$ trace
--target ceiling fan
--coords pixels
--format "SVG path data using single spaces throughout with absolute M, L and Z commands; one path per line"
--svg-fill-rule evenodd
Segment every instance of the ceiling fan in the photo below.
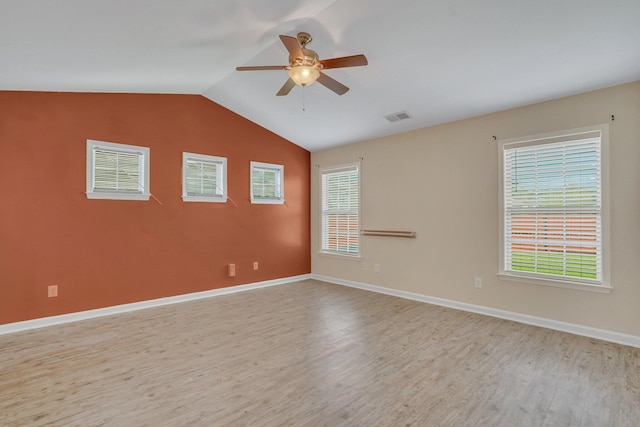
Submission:
M 349 88 L 322 72 L 322 70 L 357 66 L 364 66 L 369 63 L 363 54 L 358 55 L 320 60 L 316 52 L 305 47 L 312 41 L 312 37 L 306 32 L 299 32 L 296 38 L 284 35 L 279 36 L 289 53 L 289 65 L 284 66 L 253 66 L 237 67 L 236 71 L 275 70 L 288 70 L 289 78 L 276 95 L 281 96 L 287 95 L 295 85 L 307 86 L 317 81 L 337 94 L 342 95 L 347 92 Z

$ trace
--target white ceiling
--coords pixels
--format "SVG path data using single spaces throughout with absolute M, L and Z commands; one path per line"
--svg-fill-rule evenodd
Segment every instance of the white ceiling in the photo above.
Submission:
M 0 0 L 0 90 L 23 90 L 201 94 L 301 146 L 311 151 L 401 132 L 632 81 L 640 80 L 640 0 L 627 0 L 197 0 Z M 295 36 L 298 31 L 310 32 L 314 39 L 310 46 L 322 59 L 365 53 L 369 66 L 325 71 L 352 89 L 341 97 L 317 83 L 305 88 L 295 87 L 287 97 L 274 96 L 287 78 L 286 71 L 235 72 L 236 65 L 287 65 L 287 52 L 277 37 L 280 33 Z M 391 124 L 382 116 L 407 110 L 413 118 Z

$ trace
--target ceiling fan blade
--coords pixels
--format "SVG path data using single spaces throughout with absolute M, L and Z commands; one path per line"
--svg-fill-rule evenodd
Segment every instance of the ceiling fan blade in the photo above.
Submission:
M 289 67 L 285 66 L 245 66 L 243 67 L 236 67 L 237 72 L 238 71 L 247 71 L 266 70 L 285 70 Z
M 294 58 L 305 57 L 298 43 L 297 38 L 289 36 L 283 35 L 279 35 L 280 39 L 292 57 Z
M 338 68 L 358 66 L 363 66 L 368 65 L 367 59 L 363 54 L 351 56 L 327 59 L 320 61 L 324 69 Z
M 325 74 L 321 72 L 318 78 L 316 81 L 334 92 L 339 95 L 342 95 L 347 92 L 349 88 L 332 78 Z
M 275 96 L 284 96 L 288 94 L 296 84 L 291 78 L 289 78 Z

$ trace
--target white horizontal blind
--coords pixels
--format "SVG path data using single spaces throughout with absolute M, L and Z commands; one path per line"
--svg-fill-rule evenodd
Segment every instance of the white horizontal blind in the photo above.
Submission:
M 356 164 L 345 168 L 321 171 L 321 204 L 322 214 L 321 237 L 321 251 L 350 255 L 359 255 L 359 230 L 360 226 L 359 211 L 359 199 L 360 183 L 359 168 Z
M 222 197 L 223 193 L 221 179 L 223 165 L 222 162 L 214 162 L 204 161 L 199 159 L 187 158 L 186 163 L 185 177 L 186 181 L 186 196 L 214 197 Z
M 281 188 L 281 169 L 264 166 L 254 166 L 252 170 L 252 195 L 254 199 L 275 199 L 277 200 L 282 199 Z
M 555 277 L 596 284 L 602 284 L 602 225 L 601 138 L 592 134 L 531 143 L 504 145 L 504 255 L 505 271 L 526 275 Z
M 92 191 L 98 192 L 123 193 L 131 193 L 142 194 L 144 189 L 143 154 L 138 152 L 131 152 L 105 149 L 100 147 L 95 147 L 93 155 L 93 175 L 92 179 L 93 185 Z

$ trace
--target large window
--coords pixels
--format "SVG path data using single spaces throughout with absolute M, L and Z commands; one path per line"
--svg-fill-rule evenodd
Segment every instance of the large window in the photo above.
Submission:
M 182 196 L 183 200 L 189 202 L 226 202 L 227 195 L 226 174 L 226 170 L 227 158 L 219 157 L 183 152 L 183 177 L 182 181 L 183 185 Z
M 150 195 L 149 191 L 149 148 L 91 140 L 87 140 L 87 168 L 86 179 L 87 183 L 86 194 L 88 198 L 98 199 L 148 200 Z
M 359 242 L 360 212 L 359 208 L 360 190 L 360 173 L 358 163 L 341 167 L 320 170 L 321 196 L 321 252 L 341 255 L 356 256 L 360 254 Z
M 608 289 L 607 248 L 608 224 L 607 220 L 606 165 L 608 138 L 608 129 L 605 125 L 533 137 L 521 138 L 500 142 L 501 180 L 501 277 L 513 280 L 523 279 L 537 283 L 576 288 L 595 288 Z
M 284 166 L 281 165 L 257 162 L 250 162 L 251 172 L 251 203 L 258 204 L 284 204 Z

